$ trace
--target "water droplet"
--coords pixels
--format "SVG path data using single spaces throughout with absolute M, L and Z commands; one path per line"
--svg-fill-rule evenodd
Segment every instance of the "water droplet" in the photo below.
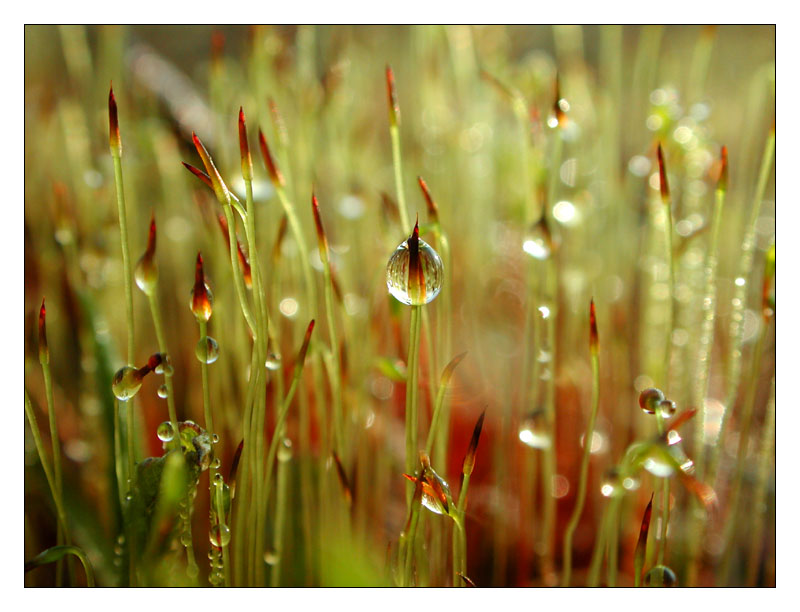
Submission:
M 648 457 L 644 462 L 643 467 L 649 472 L 655 476 L 663 478 L 666 478 L 670 476 L 674 473 L 674 469 L 671 463 L 667 462 L 661 455 L 660 452 L 655 452 Z
M 299 307 L 297 300 L 291 297 L 288 297 L 281 300 L 279 304 L 279 309 L 281 313 L 288 318 L 292 318 L 296 316 L 298 311 Z
M 622 484 L 619 478 L 619 472 L 617 468 L 611 468 L 605 472 L 601 486 L 601 492 L 603 496 L 608 497 L 621 495 L 624 491 Z
M 655 414 L 656 409 L 665 398 L 663 392 L 656 388 L 649 388 L 642 391 L 639 397 L 639 405 L 644 412 L 648 414 Z
M 675 402 L 671 400 L 663 400 L 658 404 L 658 408 L 663 419 L 668 419 L 674 415 L 677 409 Z
M 168 396 L 168 389 L 166 385 L 167 384 L 162 384 L 158 389 L 157 393 L 160 398 L 167 398 Z
M 171 422 L 165 421 L 160 424 L 157 429 L 157 437 L 163 442 L 169 442 L 173 440 L 174 436 L 174 429 Z
M 638 489 L 640 485 L 640 481 L 638 479 L 631 477 L 627 477 L 623 479 L 622 484 L 625 489 L 630 491 Z
M 221 460 L 218 458 L 216 458 L 211 462 L 210 467 L 213 469 L 219 469 L 221 465 Z M 221 474 L 218 473 L 216 476 L 221 478 Z
M 215 484 L 221 484 L 224 482 L 224 478 L 221 473 L 217 473 L 214 478 Z M 214 461 L 219 461 L 219 458 Z M 219 468 L 219 465 L 214 466 Z
M 387 267 L 387 286 L 390 294 L 403 304 L 412 305 L 419 305 L 431 302 L 439 293 L 442 287 L 444 276 L 443 264 L 437 252 L 424 241 L 419 238 L 418 245 L 419 258 L 424 282 L 424 293 L 420 289 L 420 297 L 412 296 L 409 292 L 411 288 L 409 282 L 410 254 L 407 240 L 399 245 L 390 258 Z
M 136 368 L 129 366 L 124 366 L 115 373 L 112 382 L 112 390 L 116 398 L 122 401 L 126 401 L 133 397 L 139 390 L 142 384 L 142 378 L 138 373 Z
M 209 364 L 214 362 L 218 359 L 219 353 L 219 349 L 218 344 L 214 338 L 207 336 L 200 338 L 195 349 L 195 355 L 200 362 Z
M 677 585 L 677 578 L 673 570 L 666 566 L 662 565 L 657 565 L 647 572 L 644 581 L 645 586 L 654 586 L 673 587 Z
M 157 374 L 162 374 L 168 376 L 172 376 L 174 372 L 168 353 L 159 353 L 161 358 L 161 362 L 155 367 L 154 372 Z
M 227 546 L 230 541 L 231 536 L 229 527 L 224 524 L 213 525 L 210 531 L 209 536 L 210 543 L 214 546 L 218 548 L 225 546 Z
M 271 550 L 266 550 L 263 556 L 264 560 L 266 564 L 273 566 L 277 564 L 280 558 L 280 557 L 275 551 Z
M 220 442 L 219 441 L 220 439 L 218 434 L 214 433 L 212 436 L 212 443 L 216 444 Z
M 275 371 L 280 369 L 282 359 L 280 355 L 274 353 L 270 353 L 267 358 L 265 362 L 265 366 L 268 370 Z
M 539 411 L 531 414 L 523 421 L 518 434 L 520 441 L 533 448 L 540 449 L 545 449 L 551 447 L 551 439 L 547 432 L 545 420 L 543 412 Z
M 285 462 L 290 460 L 292 456 L 292 443 L 288 438 L 283 440 L 278 449 L 277 455 L 278 461 Z
M 551 238 L 545 226 L 541 223 L 536 223 L 528 232 L 524 238 L 522 248 L 525 253 L 538 260 L 546 260 L 552 254 L 552 247 Z

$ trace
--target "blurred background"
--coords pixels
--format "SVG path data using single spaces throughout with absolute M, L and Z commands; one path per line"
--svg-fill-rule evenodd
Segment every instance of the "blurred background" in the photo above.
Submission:
M 406 519 L 402 477 L 408 313 L 387 295 L 385 261 L 407 235 L 398 218 L 383 70 L 392 65 L 399 105 L 404 187 L 409 210 L 430 231 L 428 211 L 415 179 L 422 175 L 435 198 L 450 250 L 442 294 L 427 307 L 430 332 L 423 332 L 420 402 L 425 435 L 441 370 L 455 355 L 467 351 L 448 388 L 449 432 L 432 465 L 455 489 L 473 425 L 485 408 L 486 420 L 470 491 L 467 524 L 469 577 L 480 586 L 538 586 L 555 584 L 564 529 L 573 508 L 591 391 L 587 304 L 594 297 L 600 333 L 601 409 L 593 439 L 587 500 L 574 540 L 574 584 L 584 584 L 607 502 L 600 488 L 632 442 L 654 437 L 657 424 L 636 403 L 640 390 L 657 385 L 682 409 L 702 409 L 685 428 L 686 453 L 720 458 L 714 486 L 719 500 L 693 553 L 692 495 L 673 478 L 667 560 L 682 585 L 774 585 L 774 448 L 768 431 L 774 414 L 774 326 L 761 316 L 762 262 L 775 234 L 774 171 L 768 168 L 765 192 L 754 202 L 764 147 L 774 123 L 775 28 L 771 26 L 424 26 L 27 26 L 25 30 L 25 384 L 47 439 L 45 395 L 37 348 L 37 310 L 45 295 L 56 410 L 65 466 L 65 502 L 77 543 L 88 551 L 101 585 L 119 584 L 119 507 L 114 503 L 111 376 L 125 361 L 124 289 L 112 160 L 108 152 L 107 91 L 112 80 L 119 109 L 131 258 L 144 254 L 151 212 L 158 222 L 159 295 L 173 367 L 178 418 L 203 422 L 200 370 L 193 352 L 199 334 L 188 306 L 196 253 L 202 250 L 216 302 L 210 332 L 220 343 L 220 358 L 211 368 L 211 395 L 223 467 L 229 464 L 241 434 L 250 342 L 238 308 L 214 195 L 181 167 L 181 160 L 200 167 L 190 133 L 200 135 L 229 187 L 242 194 L 236 120 L 240 105 L 246 112 L 256 176 L 257 236 L 280 353 L 291 364 L 309 319 L 317 318 L 316 342 L 329 342 L 321 304 L 305 295 L 295 240 L 278 235 L 283 214 L 257 149 L 256 128 L 262 129 L 275 152 L 303 228 L 320 292 L 322 277 L 310 205 L 312 185 L 319 199 L 339 289 L 335 319 L 341 330 L 349 451 L 343 461 L 357 492 L 351 521 L 365 573 L 333 577 L 306 550 L 326 525 L 299 495 L 299 467 L 292 472 L 293 509 L 282 585 L 295 586 L 382 581 L 387 544 L 396 541 Z M 698 357 L 711 219 L 722 144 L 728 147 L 730 179 L 719 235 L 714 342 L 709 353 L 708 393 L 696 403 Z M 25 424 L 25 560 L 55 543 L 55 514 L 31 435 Z M 289 416 L 297 463 L 307 461 L 313 479 L 332 478 L 319 418 L 329 399 L 306 374 L 297 402 L 307 402 L 313 418 L 306 432 Z M 663 145 L 672 189 L 676 285 L 669 385 L 662 382 L 669 291 L 655 146 Z M 633 553 L 644 507 L 656 485 L 653 475 L 642 473 L 619 507 L 619 585 L 633 584 Z M 136 403 L 138 457 L 161 455 L 156 427 L 168 417 L 156 380 L 146 379 Z M 419 576 L 433 586 L 449 585 L 447 548 L 436 538 L 445 518 L 431 515 L 424 528 L 432 559 Z M 146 302 L 135 288 L 136 366 L 158 349 Z M 742 435 L 746 437 L 743 494 L 754 496 L 751 514 L 731 518 L 730 497 Z M 542 448 L 525 442 L 546 407 L 555 408 L 552 475 Z M 207 490 L 200 485 L 194 523 L 198 559 L 208 547 Z M 756 205 L 752 274 L 741 278 L 743 238 Z M 54 585 L 53 566 L 26 573 L 26 586 Z M 753 581 L 750 536 L 758 524 L 763 532 Z M 567 123 L 553 128 L 556 79 Z M 752 386 L 752 424 L 743 432 L 741 414 Z M 557 498 L 550 530 L 545 516 L 548 495 Z M 741 323 L 741 345 L 730 331 L 736 316 Z M 545 244 L 543 257 L 523 245 Z M 718 433 L 726 410 L 728 435 Z M 763 353 L 753 350 L 763 332 Z M 439 249 L 432 232 L 422 236 Z

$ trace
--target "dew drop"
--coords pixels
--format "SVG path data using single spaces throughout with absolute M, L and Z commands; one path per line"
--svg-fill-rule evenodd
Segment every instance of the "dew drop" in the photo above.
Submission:
M 655 476 L 663 478 L 666 478 L 670 476 L 674 473 L 674 469 L 672 465 L 666 461 L 658 454 L 654 454 L 645 459 L 643 466 L 646 470 Z
M 195 355 L 200 362 L 209 364 L 213 363 L 218 359 L 219 353 L 219 349 L 218 344 L 214 338 L 207 336 L 203 336 L 198 342 L 195 349 Z
M 220 442 L 219 441 L 220 439 L 218 434 L 214 433 L 212 436 L 212 443 L 216 444 Z
M 166 385 L 167 384 L 163 384 L 158 388 L 157 392 L 158 396 L 163 399 L 168 397 L 168 389 Z
M 665 399 L 658 403 L 658 407 L 661 417 L 665 419 L 668 419 L 674 415 L 677 409 L 674 401 Z
M 659 407 L 660 402 L 664 401 L 665 399 L 663 392 L 656 388 L 647 388 L 640 393 L 639 400 L 639 404 L 642 410 L 647 414 L 655 414 L 656 408 Z
M 212 527 L 209 534 L 210 543 L 215 547 L 220 548 L 228 545 L 231 538 L 230 530 L 228 526 L 224 524 L 219 524 Z
M 153 295 L 156 291 L 158 278 L 158 271 L 153 258 L 145 254 L 138 262 L 135 268 L 134 273 L 135 282 L 142 292 L 149 296 Z
M 122 401 L 126 401 L 133 397 L 139 390 L 142 384 L 142 380 L 136 369 L 130 366 L 124 366 L 115 373 L 112 382 L 112 390 L 116 398 Z
M 548 449 L 551 445 L 551 440 L 546 430 L 546 425 L 543 412 L 539 411 L 531 414 L 523 421 L 518 434 L 519 440 L 531 448 L 540 449 Z
M 288 439 L 284 439 L 280 445 L 277 452 L 277 457 L 280 462 L 285 462 L 290 460 L 292 456 L 292 442 Z
M 652 586 L 675 587 L 677 584 L 677 578 L 673 570 L 666 566 L 662 565 L 657 565 L 647 572 L 644 581 L 645 586 Z
M 390 258 L 387 267 L 387 286 L 390 294 L 403 304 L 412 305 L 419 305 L 431 302 L 441 291 L 444 275 L 442 260 L 436 251 L 420 238 L 418 244 L 420 262 L 424 284 L 424 294 L 419 297 L 410 295 L 409 274 L 410 260 L 411 258 L 407 240 L 399 245 Z
M 263 556 L 264 562 L 268 565 L 273 566 L 277 564 L 280 558 L 280 557 L 275 551 L 271 550 L 266 550 Z
M 218 458 L 216 458 L 211 462 L 210 467 L 213 469 L 219 469 L 221 465 L 221 460 Z M 217 476 L 219 476 L 221 480 L 221 475 L 221 474 L 218 473 Z
M 157 437 L 163 442 L 169 442 L 173 440 L 174 436 L 174 429 L 171 422 L 165 421 L 160 424 L 157 429 Z
M 268 370 L 275 371 L 280 369 L 282 360 L 280 354 L 270 353 L 265 362 L 265 366 Z
M 611 468 L 605 472 L 601 486 L 601 492 L 603 496 L 608 497 L 617 496 L 621 495 L 624 491 L 622 483 L 620 482 L 619 473 L 616 468 Z
M 525 253 L 538 260 L 545 260 L 550 257 L 552 252 L 551 243 L 551 238 L 544 224 L 540 223 L 536 223 L 524 236 L 522 248 Z

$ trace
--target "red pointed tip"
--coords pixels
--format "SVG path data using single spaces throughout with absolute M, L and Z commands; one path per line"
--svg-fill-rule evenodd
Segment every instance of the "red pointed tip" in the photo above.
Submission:
M 592 298 L 590 302 L 590 347 L 593 352 L 596 352 L 598 348 L 598 334 L 596 318 L 595 304 L 593 298 Z
M 272 155 L 266 139 L 261 129 L 259 127 L 258 136 L 259 143 L 263 158 L 272 182 L 278 186 L 284 186 L 284 180 L 282 175 L 276 164 Z
M 45 298 L 43 297 L 39 313 L 38 325 L 39 337 L 39 356 L 41 364 L 49 362 L 49 351 L 46 334 L 46 315 Z
M 434 223 L 438 222 L 438 208 L 430 192 L 426 183 L 422 177 L 418 175 L 417 180 L 426 201 L 429 216 Z
M 121 140 L 119 130 L 118 111 L 112 84 L 109 91 L 108 105 L 109 121 L 109 144 L 113 154 L 118 155 L 121 153 Z
M 415 225 L 413 231 L 412 236 L 416 241 L 419 237 L 419 236 L 418 213 L 415 221 Z
M 192 165 L 185 162 L 181 162 L 186 169 L 188 170 L 204 183 L 207 186 L 213 190 L 213 183 L 210 177 L 206 173 Z
M 391 126 L 397 126 L 399 117 L 399 108 L 397 100 L 394 78 L 394 74 L 390 66 L 387 63 L 385 72 L 386 74 L 387 98 L 390 121 Z
M 657 150 L 657 154 L 659 170 L 660 186 L 660 190 L 662 199 L 665 203 L 669 200 L 670 194 L 667 178 L 667 176 L 662 147 L 659 141 Z
M 723 146 L 721 150 L 720 163 L 720 173 L 717 188 L 722 191 L 726 191 L 728 184 L 728 153 L 727 146 Z
M 156 247 L 157 230 L 155 218 L 154 211 L 151 211 L 151 218 L 149 227 L 148 238 L 148 242 L 147 246 L 146 253 L 150 255 L 154 254 Z
M 466 476 L 471 475 L 474 468 L 476 454 L 485 417 L 486 410 L 484 409 L 474 427 L 470 443 L 462 465 L 462 473 Z
M 239 113 L 239 120 L 240 124 L 244 123 L 245 121 L 245 117 L 243 112 L 243 108 L 244 107 L 240 106 Z

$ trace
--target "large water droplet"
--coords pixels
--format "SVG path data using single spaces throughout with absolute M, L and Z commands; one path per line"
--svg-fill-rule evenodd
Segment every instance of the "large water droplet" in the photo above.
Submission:
M 280 557 L 275 551 L 271 550 L 266 550 L 263 556 L 264 562 L 268 565 L 273 566 L 277 564 L 280 558 Z
M 155 367 L 154 372 L 157 374 L 162 374 L 168 376 L 173 376 L 174 370 L 169 357 L 168 353 L 158 353 L 161 357 L 161 362 Z
M 166 384 L 162 384 L 158 389 L 157 392 L 158 396 L 163 399 L 163 398 L 167 398 L 169 394 L 168 391 Z
M 412 305 L 419 305 L 431 302 L 439 293 L 442 287 L 444 276 L 443 264 L 437 252 L 424 241 L 419 239 L 419 255 L 424 283 L 424 295 L 420 291 L 421 297 L 412 296 L 410 292 L 409 275 L 410 254 L 407 240 L 399 245 L 390 258 L 387 267 L 387 286 L 390 294 L 403 304 Z
M 290 460 L 292 456 L 292 442 L 288 439 L 284 439 L 279 446 L 277 453 L 277 457 L 280 462 L 285 462 Z
M 676 403 L 671 400 L 662 400 L 658 405 L 658 409 L 662 418 L 664 419 L 668 419 L 674 415 L 676 411 Z
M 224 524 L 219 524 L 212 527 L 209 533 L 209 539 L 211 544 L 216 547 L 220 548 L 229 544 L 231 537 L 230 530 L 228 526 Z
M 652 586 L 675 587 L 677 584 L 677 577 L 672 569 L 663 565 L 657 565 L 647 572 L 644 581 L 645 586 Z
M 667 461 L 658 453 L 652 453 L 644 462 L 643 467 L 649 472 L 655 476 L 663 478 L 666 478 L 672 475 L 674 471 L 672 464 Z
M 142 379 L 138 374 L 136 368 L 129 366 L 124 366 L 115 373 L 112 382 L 112 390 L 116 398 L 122 401 L 126 401 L 133 397 L 139 390 L 142 384 Z
M 200 362 L 209 364 L 214 362 L 218 359 L 219 353 L 219 349 L 218 344 L 214 338 L 207 336 L 203 336 L 198 342 L 195 349 L 195 355 Z
M 173 440 L 174 436 L 174 429 L 171 422 L 165 421 L 160 424 L 157 429 L 157 437 L 163 442 L 169 442 Z
M 619 471 L 615 468 L 611 468 L 605 472 L 601 486 L 601 494 L 606 497 L 618 496 L 625 492 L 619 477 Z

